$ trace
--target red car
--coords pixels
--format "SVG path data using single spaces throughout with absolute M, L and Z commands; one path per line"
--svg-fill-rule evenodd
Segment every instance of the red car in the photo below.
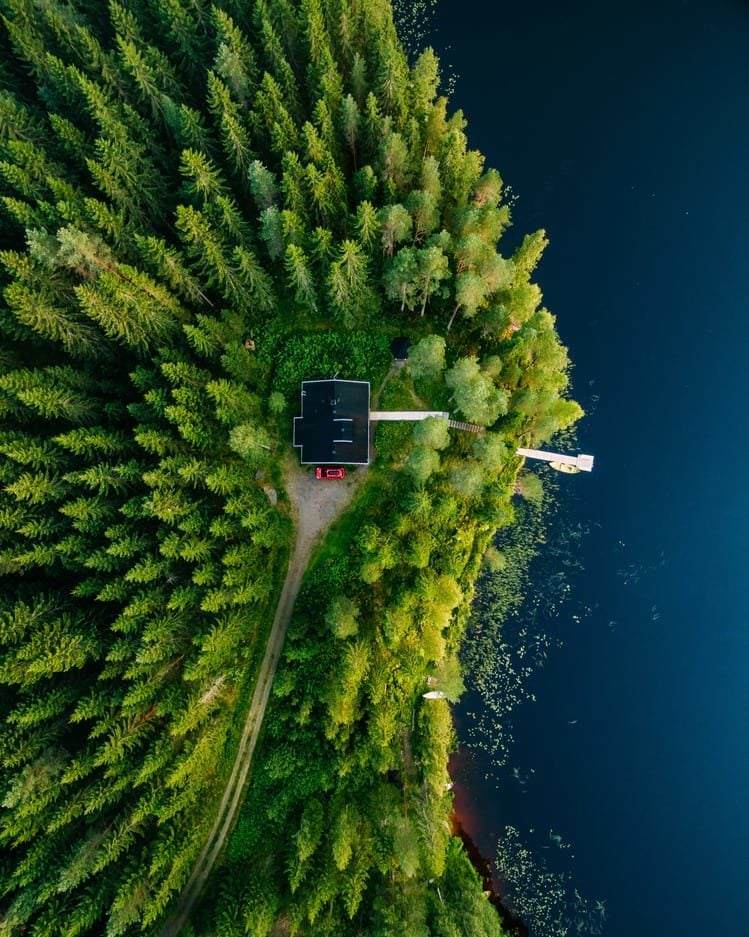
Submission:
M 345 478 L 345 469 L 338 467 L 330 467 L 318 466 L 315 470 L 315 477 L 318 479 L 341 479 Z

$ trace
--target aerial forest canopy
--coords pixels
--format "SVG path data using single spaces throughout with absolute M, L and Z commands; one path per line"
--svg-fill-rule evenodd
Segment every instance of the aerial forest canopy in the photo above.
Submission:
M 302 934 L 498 934 L 499 926 L 457 841 L 449 838 L 446 760 L 453 741 L 447 701 L 421 701 L 427 675 L 455 696 L 461 685 L 456 657 L 479 564 L 496 528 L 510 519 L 517 441 L 536 444 L 577 420 L 581 409 L 566 397 L 568 360 L 532 274 L 546 243 L 544 232 L 527 235 L 508 257 L 497 246 L 511 219 L 500 176 L 467 144 L 464 116 L 439 95 L 438 61 L 429 48 L 409 64 L 385 0 L 0 0 L 0 289 L 0 934 L 156 934 L 192 869 L 215 816 L 294 537 L 288 502 L 269 495 L 270 482 L 280 489 L 300 378 L 333 376 L 383 381 L 390 338 L 406 333 L 412 340 L 411 363 L 382 391 L 385 405 L 448 410 L 483 432 L 460 434 L 439 422 L 380 427 L 377 460 L 336 546 L 317 562 L 301 595 L 246 804 L 225 859 L 230 873 L 213 886 L 195 922 L 196 932 L 265 935 L 279 918 Z

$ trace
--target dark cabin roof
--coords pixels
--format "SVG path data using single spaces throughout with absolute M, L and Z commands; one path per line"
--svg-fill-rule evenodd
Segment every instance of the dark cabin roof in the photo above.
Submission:
M 293 445 L 301 450 L 301 464 L 369 464 L 369 406 L 370 386 L 368 382 L 333 379 L 315 381 L 303 381 L 301 387 L 301 416 L 294 417 Z
M 396 361 L 403 361 L 408 360 L 409 356 L 408 352 L 411 345 L 411 340 L 405 336 L 399 336 L 390 343 L 390 350 L 393 356 Z

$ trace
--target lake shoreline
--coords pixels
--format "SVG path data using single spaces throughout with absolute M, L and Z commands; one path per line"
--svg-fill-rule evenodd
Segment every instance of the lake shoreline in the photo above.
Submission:
M 476 819 L 464 805 L 460 806 L 457 801 L 464 799 L 456 797 L 450 816 L 451 834 L 460 838 L 471 862 L 481 879 L 488 900 L 495 909 L 507 934 L 516 937 L 529 937 L 529 931 L 526 925 L 502 903 L 501 884 L 494 871 L 491 861 L 482 854 L 474 838 L 475 834 L 471 832 L 475 827 Z M 456 794 L 465 796 L 468 788 L 456 780 L 453 784 L 453 790 Z M 460 756 L 456 751 L 453 757 Z

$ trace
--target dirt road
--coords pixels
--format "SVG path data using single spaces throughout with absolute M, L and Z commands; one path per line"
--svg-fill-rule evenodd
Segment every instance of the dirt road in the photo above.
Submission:
M 367 470 L 363 466 L 343 480 L 320 481 L 316 479 L 312 471 L 302 469 L 290 459 L 287 474 L 287 488 L 296 527 L 296 539 L 254 693 L 243 729 L 234 765 L 219 807 L 216 819 L 190 878 L 176 902 L 174 911 L 160 932 L 160 937 L 178 937 L 222 850 L 240 803 L 267 705 L 274 675 L 281 654 L 288 624 L 299 589 L 315 543 L 350 501 Z

